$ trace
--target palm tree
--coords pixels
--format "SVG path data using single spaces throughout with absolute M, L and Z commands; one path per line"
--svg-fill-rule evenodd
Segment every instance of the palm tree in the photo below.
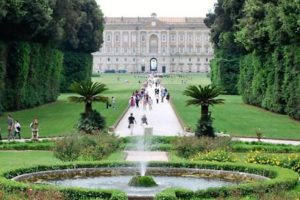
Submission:
M 69 101 L 79 103 L 84 102 L 85 104 L 85 116 L 88 117 L 92 111 L 92 102 L 107 102 L 109 98 L 99 95 L 102 93 L 107 90 L 106 85 L 102 83 L 96 82 L 94 83 L 90 81 L 86 81 L 81 83 L 75 82 L 72 84 L 70 88 L 72 92 L 79 94 L 81 96 L 72 96 L 68 97 Z
M 216 99 L 217 96 L 219 96 L 222 90 L 221 89 L 213 85 L 201 86 L 192 85 L 187 87 L 183 94 L 187 96 L 192 97 L 192 99 L 187 100 L 187 106 L 192 105 L 196 105 L 201 106 L 201 117 L 198 123 L 196 134 L 197 136 L 204 135 L 210 136 L 214 137 L 214 133 L 212 125 L 212 120 L 210 115 L 209 108 L 210 104 L 212 106 L 218 104 L 224 103 L 224 99 Z

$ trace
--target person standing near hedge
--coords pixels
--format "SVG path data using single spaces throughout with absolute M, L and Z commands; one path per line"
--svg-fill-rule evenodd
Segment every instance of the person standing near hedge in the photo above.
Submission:
M 8 138 L 7 136 L 8 141 L 11 141 L 9 140 L 14 139 L 14 121 L 11 115 L 8 115 L 7 120 L 8 129 L 7 127 L 8 133 Z
M 16 120 L 16 123 L 14 125 L 15 130 L 14 135 L 14 137 L 15 139 L 17 134 L 20 140 L 21 138 L 20 134 L 21 132 L 21 126 L 18 120 Z
M 37 118 L 34 118 L 31 124 L 30 123 L 30 127 L 32 131 L 32 138 L 30 139 L 34 140 L 38 140 L 39 136 L 39 132 L 38 134 L 39 128 L 39 123 Z

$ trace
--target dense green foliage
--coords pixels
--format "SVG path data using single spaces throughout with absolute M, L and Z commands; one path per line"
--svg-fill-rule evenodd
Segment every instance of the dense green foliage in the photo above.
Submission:
M 95 0 L 64 0 L 60 1 L 52 0 L 35 0 L 31 1 L 23 0 L 17 0 L 13 1 L 1 1 L 0 6 L 0 25 L 1 29 L 0 36 L 0 45 L 0 92 L 1 102 L 0 109 L 11 110 L 18 110 L 35 106 L 56 100 L 59 92 L 59 85 L 63 79 L 61 88 L 65 91 L 74 80 L 90 80 L 91 74 L 91 65 L 92 59 L 90 53 L 98 50 L 102 42 L 103 22 L 103 16 Z M 63 50 L 65 55 L 65 59 L 63 62 L 63 55 L 58 49 Z M 64 70 L 65 78 L 61 75 Z
M 138 176 L 133 176 L 129 182 L 128 184 L 129 186 L 140 187 L 152 187 L 157 186 L 157 184 L 152 176 L 144 176 L 136 175 Z
M 92 69 L 92 55 L 87 53 L 76 52 L 68 51 L 64 51 L 64 58 L 63 67 L 64 65 L 63 74 L 64 74 L 63 79 L 61 85 L 61 91 L 63 92 L 70 91 L 70 87 L 71 83 L 75 82 L 88 81 L 91 79 Z
M 76 135 L 65 137 L 61 139 L 55 141 L 53 152 L 55 157 L 63 161 L 73 161 L 78 160 L 80 156 L 84 160 L 100 160 L 106 157 L 119 148 L 120 144 L 120 139 L 114 136 L 107 134 L 102 134 L 95 136 L 90 136 L 86 135 L 84 136 L 76 136 Z
M 239 69 L 239 57 L 244 53 L 244 47 L 235 41 L 235 37 L 234 35 L 237 29 L 235 25 L 238 21 L 238 20 L 242 15 L 242 7 L 245 0 L 228 1 L 224 0 L 219 0 L 215 5 L 214 13 L 209 13 L 204 21 L 207 26 L 211 29 L 211 39 L 214 45 L 215 56 L 211 63 L 211 76 L 212 84 L 216 85 L 223 88 L 224 92 L 228 94 L 238 94 L 238 86 L 237 88 Z
M 229 147 L 230 142 L 231 138 L 227 137 L 217 137 L 213 138 L 209 137 L 179 137 L 174 142 L 174 149 L 178 155 L 185 158 L 189 158 L 194 155 L 200 152 L 207 152 L 217 150 L 223 150 Z
M 81 132 L 89 134 L 99 134 L 105 127 L 105 118 L 100 113 L 95 110 L 93 110 L 87 117 L 85 112 L 80 114 L 80 118 L 78 122 L 77 128 L 79 132 Z
M 231 1 L 219 0 L 216 5 L 214 14 L 207 14 L 206 23 L 211 28 L 212 38 L 215 48 L 216 58 L 211 62 L 212 70 L 212 79 L 213 83 L 224 87 L 227 92 L 231 92 L 225 87 L 238 88 L 243 97 L 244 102 L 250 104 L 264 108 L 271 111 L 289 115 L 295 119 L 300 119 L 300 80 L 299 65 L 300 61 L 299 6 L 299 1 L 295 0 L 288 1 L 282 0 L 275 1 L 271 0 L 247 0 Z
M 9 110 L 17 110 L 36 106 L 56 100 L 59 94 L 59 87 L 61 76 L 63 57 L 62 53 L 48 45 L 45 45 L 37 43 L 14 41 L 16 42 L 0 42 L 0 80 L 1 84 L 0 87 L 1 103 L 3 108 Z
M 63 0 L 59 1 L 51 0 L 34 0 L 30 1 L 24 0 L 16 0 L 14 1 L 5 1 L 0 3 L 0 28 L 1 26 L 0 38 L 7 40 L 22 40 L 33 41 L 43 43 L 56 43 L 64 50 L 75 51 L 89 53 L 98 50 L 102 42 L 103 22 L 103 16 L 101 11 L 97 5 L 95 0 Z

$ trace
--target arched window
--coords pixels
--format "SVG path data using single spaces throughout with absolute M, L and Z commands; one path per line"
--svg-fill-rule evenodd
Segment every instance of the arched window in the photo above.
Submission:
M 149 43 L 149 53 L 158 53 L 158 37 L 155 35 L 151 35 Z

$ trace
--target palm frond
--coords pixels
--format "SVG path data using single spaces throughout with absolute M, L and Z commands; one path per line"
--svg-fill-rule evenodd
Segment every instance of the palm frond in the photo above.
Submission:
M 186 102 L 188 106 L 191 105 L 212 105 L 224 103 L 224 99 L 214 99 L 218 96 L 219 96 L 222 90 L 219 88 L 215 86 L 211 85 L 201 86 L 202 85 L 195 86 L 197 85 L 191 85 L 186 88 L 186 90 L 182 93 L 187 96 L 191 97 L 193 98 L 186 101 Z
M 85 101 L 84 97 L 73 96 L 69 96 L 68 99 L 70 102 L 81 103 L 81 102 L 85 102 Z
M 108 89 L 105 84 L 99 82 L 95 82 L 87 81 L 85 82 L 80 82 L 82 83 L 76 82 L 75 81 L 72 85 L 71 83 L 70 90 L 75 93 L 76 93 L 81 96 L 82 100 L 81 98 L 80 101 L 75 98 L 68 99 L 71 101 L 76 102 L 89 102 L 96 101 L 105 102 L 107 101 L 107 97 L 104 97 L 100 95 L 102 93 Z

